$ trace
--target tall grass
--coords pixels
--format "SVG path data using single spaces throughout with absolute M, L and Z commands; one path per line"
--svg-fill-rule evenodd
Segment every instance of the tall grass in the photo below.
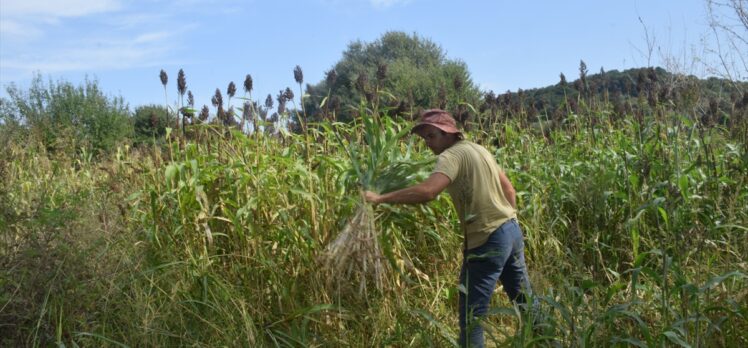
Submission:
M 360 206 L 360 190 L 376 184 L 387 167 L 398 171 L 398 159 L 423 165 L 433 158 L 416 139 L 404 137 L 409 123 L 363 109 L 362 119 L 351 125 L 307 124 L 307 133 L 255 134 L 251 136 L 206 124 L 188 130 L 200 136 L 182 146 L 174 139 L 161 152 L 134 152 L 126 149 L 99 162 L 84 155 L 71 159 L 53 158 L 39 150 L 17 147 L 3 158 L 0 207 L 2 211 L 0 332 L 4 344 L 110 346 L 453 346 L 457 332 L 457 275 L 461 243 L 456 217 L 447 196 L 419 206 L 380 205 L 374 211 L 386 265 L 394 271 L 387 276 L 388 286 L 365 295 L 327 286 L 331 275 L 319 267 L 319 258 Z M 531 328 L 502 296 L 495 296 L 487 321 L 489 340 L 499 345 L 633 346 L 748 346 L 746 260 L 748 249 L 748 155 L 745 144 L 722 127 L 705 128 L 684 114 L 664 113 L 644 118 L 609 119 L 603 111 L 569 117 L 565 124 L 541 135 L 513 120 L 487 126 L 468 136 L 490 148 L 517 188 L 519 219 L 526 234 L 527 257 L 536 296 L 541 304 L 539 327 Z

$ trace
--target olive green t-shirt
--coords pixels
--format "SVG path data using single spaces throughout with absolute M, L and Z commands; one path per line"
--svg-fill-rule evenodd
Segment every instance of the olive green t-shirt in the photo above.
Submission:
M 466 140 L 460 140 L 452 146 L 439 154 L 434 171 L 446 175 L 450 180 L 447 190 L 451 197 L 456 208 L 466 242 L 466 248 L 471 249 L 482 245 L 488 239 L 489 235 L 506 221 L 516 217 L 516 211 L 506 198 L 500 183 L 499 174 L 502 170 L 490 152 L 482 146 Z

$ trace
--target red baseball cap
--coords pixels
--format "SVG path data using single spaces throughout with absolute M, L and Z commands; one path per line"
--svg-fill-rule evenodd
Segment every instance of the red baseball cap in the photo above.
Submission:
M 453 133 L 462 134 L 457 128 L 455 119 L 446 111 L 439 109 L 430 109 L 422 112 L 419 123 L 411 129 L 411 133 L 418 133 L 424 126 L 429 125 L 433 126 L 447 133 Z

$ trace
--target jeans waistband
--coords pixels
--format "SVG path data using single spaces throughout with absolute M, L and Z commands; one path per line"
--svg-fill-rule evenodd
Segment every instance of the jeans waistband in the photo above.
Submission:
M 511 218 L 507 220 L 501 225 L 500 225 L 498 229 L 500 229 L 505 224 L 513 222 L 518 224 L 518 220 L 515 218 Z

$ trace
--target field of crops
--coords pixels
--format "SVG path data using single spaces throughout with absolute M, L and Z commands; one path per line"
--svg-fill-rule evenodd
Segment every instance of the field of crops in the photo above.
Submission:
M 12 143 L 0 162 L 0 346 L 172 346 L 415 347 L 456 345 L 458 281 L 462 243 L 457 218 L 446 193 L 427 205 L 371 205 L 381 258 L 379 269 L 365 269 L 355 254 L 342 265 L 331 266 L 327 249 L 362 205 L 362 187 L 384 190 L 414 182 L 430 173 L 433 156 L 417 137 L 406 134 L 413 121 L 392 117 L 389 111 L 364 109 L 353 123 L 308 123 L 301 132 L 248 132 L 207 124 L 188 127 L 184 136 L 173 130 L 162 147 L 123 148 L 100 159 L 84 152 L 73 156 L 53 156 L 35 144 Z M 731 128 L 707 126 L 687 115 L 669 111 L 614 119 L 605 110 L 567 115 L 564 122 L 546 131 L 512 119 L 473 128 L 468 137 L 490 149 L 517 189 L 519 222 L 524 230 L 529 271 L 540 308 L 538 326 L 532 328 L 499 290 L 486 321 L 488 345 L 507 346 L 748 346 L 748 127 L 744 121 Z

